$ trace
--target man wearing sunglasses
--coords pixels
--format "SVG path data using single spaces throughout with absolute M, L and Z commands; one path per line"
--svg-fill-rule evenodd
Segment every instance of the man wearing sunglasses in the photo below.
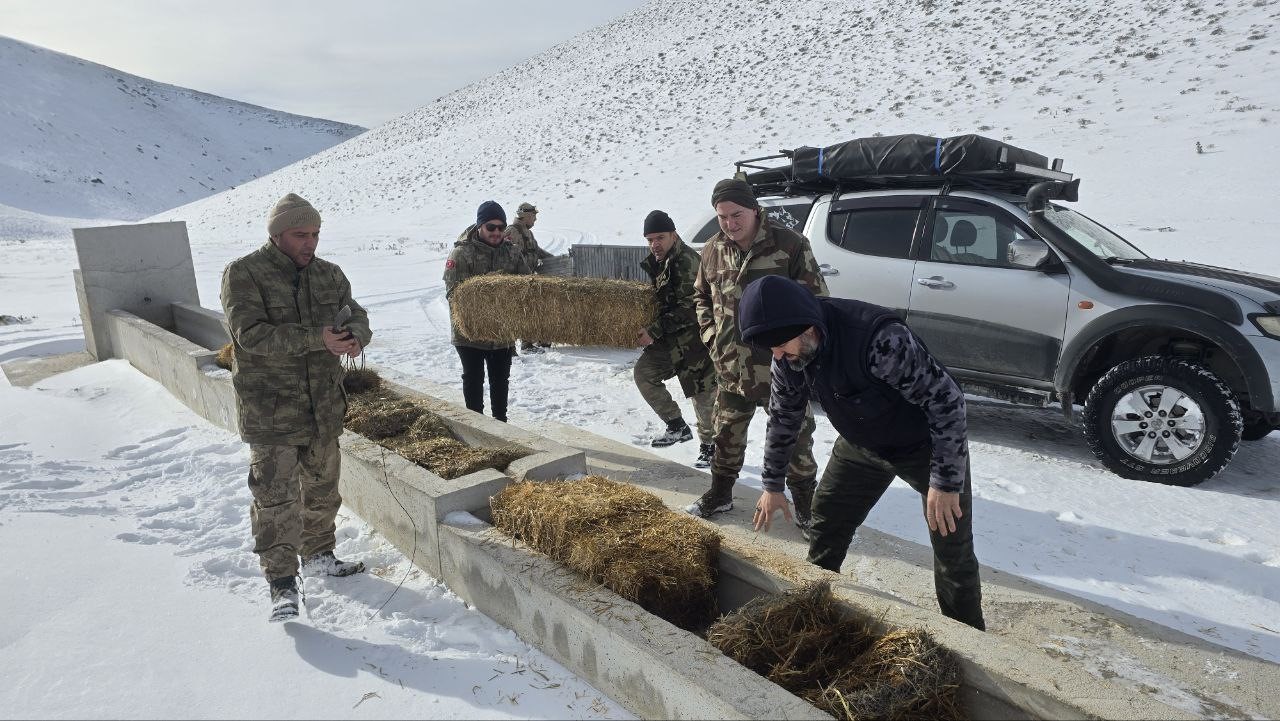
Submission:
M 505 211 L 497 202 L 490 200 L 479 205 L 475 224 L 468 227 L 459 237 L 447 261 L 443 278 L 446 286 L 446 297 L 450 297 L 459 284 L 471 277 L 492 273 L 528 274 L 532 272 L 518 248 L 503 236 L 507 227 Z M 485 373 L 487 367 L 492 414 L 495 419 L 506 422 L 507 418 L 509 375 L 515 348 L 509 343 L 469 339 L 462 335 L 451 322 L 452 340 L 461 360 L 464 397 L 466 408 L 483 414 Z
M 538 273 L 544 259 L 553 257 L 553 254 L 541 248 L 532 232 L 537 219 L 538 209 L 530 202 L 522 202 L 518 207 L 515 220 L 506 229 L 504 237 L 513 243 L 524 257 L 526 263 L 534 273 Z M 521 355 L 543 352 L 542 348 L 551 347 L 546 343 L 537 343 L 523 339 L 520 344 Z

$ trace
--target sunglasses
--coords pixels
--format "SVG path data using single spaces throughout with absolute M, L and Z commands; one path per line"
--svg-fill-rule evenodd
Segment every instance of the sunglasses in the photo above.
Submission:
M 490 232 L 499 232 L 505 230 L 506 226 L 505 224 L 490 223 L 483 226 L 484 229 Z

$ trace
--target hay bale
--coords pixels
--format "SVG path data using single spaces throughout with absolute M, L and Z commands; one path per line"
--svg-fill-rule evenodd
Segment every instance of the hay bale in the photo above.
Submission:
M 513 445 L 498 447 L 472 447 L 450 437 L 435 437 L 421 440 L 398 439 L 389 445 L 398 453 L 414 463 L 424 467 L 442 478 L 452 479 L 487 468 L 503 470 L 513 461 L 528 454 L 523 448 Z
M 374 370 L 366 368 L 348 369 L 343 377 L 343 386 L 348 394 L 356 395 L 381 389 L 381 378 Z
M 637 333 L 652 322 L 656 313 L 656 299 L 649 285 L 629 281 L 526 275 L 485 275 L 471 278 L 455 288 L 449 300 L 453 322 L 463 336 L 475 340 L 512 343 L 521 338 L 580 346 L 636 347 Z
M 217 353 L 215 357 L 215 365 L 226 370 L 232 371 L 234 354 L 234 347 L 232 343 L 226 343 Z
M 857 618 L 833 596 L 826 581 L 806 585 L 785 594 L 760 597 L 716 622 L 708 631 L 707 640 L 735 660 L 841 719 L 962 719 L 958 701 L 959 665 L 951 653 L 937 644 L 928 633 L 920 629 L 898 630 L 880 634 L 869 621 Z
M 512 484 L 491 499 L 494 526 L 677 626 L 696 632 L 704 629 L 717 613 L 714 591 L 717 578 L 720 534 L 688 516 L 670 511 L 656 496 L 629 485 L 594 475 L 580 480 L 542 483 L 526 482 Z
M 345 427 L 371 440 L 378 441 L 404 434 L 421 415 L 427 411 L 413 402 L 387 395 L 370 393 L 349 404 L 345 420 Z

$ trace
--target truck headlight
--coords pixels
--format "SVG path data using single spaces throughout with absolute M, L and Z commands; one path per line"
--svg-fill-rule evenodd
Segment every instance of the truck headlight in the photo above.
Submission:
M 1255 315 L 1251 317 L 1253 321 L 1263 333 L 1272 338 L 1280 339 L 1280 315 Z

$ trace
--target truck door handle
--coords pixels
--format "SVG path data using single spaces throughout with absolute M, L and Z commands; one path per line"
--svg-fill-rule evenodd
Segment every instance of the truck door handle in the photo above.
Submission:
M 828 276 L 839 275 L 840 271 L 829 264 L 819 264 L 819 271 L 822 276 Z
M 953 282 L 945 280 L 940 275 L 927 278 L 920 278 L 916 280 L 918 284 L 934 289 L 952 289 L 956 286 Z

